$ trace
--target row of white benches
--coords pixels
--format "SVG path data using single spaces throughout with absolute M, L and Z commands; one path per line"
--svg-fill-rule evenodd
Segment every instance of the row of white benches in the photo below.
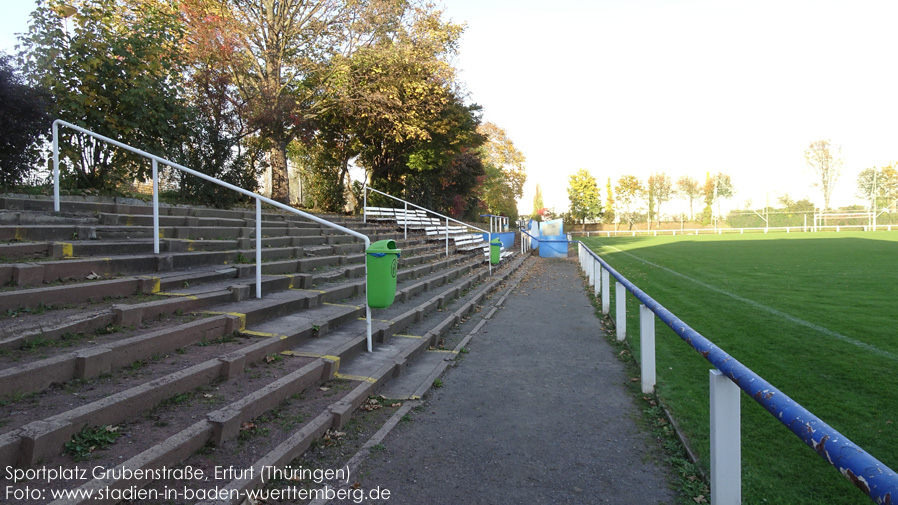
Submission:
M 441 240 L 446 238 L 447 234 L 454 242 L 456 250 L 467 252 L 483 249 L 485 257 L 489 258 L 489 244 L 480 233 L 470 233 L 468 227 L 463 225 L 447 225 L 443 219 L 427 217 L 427 211 L 416 209 L 397 209 L 386 207 L 364 207 L 366 221 L 385 222 L 396 222 L 397 226 L 419 231 L 423 230 L 430 240 Z M 502 251 L 503 258 L 512 254 L 511 250 Z

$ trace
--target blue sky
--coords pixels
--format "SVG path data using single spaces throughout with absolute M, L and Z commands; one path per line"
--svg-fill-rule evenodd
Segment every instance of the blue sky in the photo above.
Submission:
M 782 194 L 823 202 L 802 155 L 810 141 L 827 138 L 841 145 L 845 164 L 832 201 L 837 205 L 853 203 L 858 171 L 898 161 L 898 95 L 894 90 L 898 77 L 893 25 L 898 16 L 898 2 L 875 0 L 688 1 L 666 0 L 523 1 L 444 0 L 445 17 L 467 24 L 456 63 L 472 100 L 484 106 L 484 119 L 504 128 L 527 159 L 528 182 L 518 208 L 529 213 L 536 182 L 542 185 L 546 205 L 566 210 L 568 176 L 585 167 L 599 180 L 603 197 L 606 179 L 631 174 L 644 179 L 653 172 L 704 179 L 706 172 L 731 174 L 738 193 L 729 205 L 774 203 Z M 0 22 L 0 49 L 12 50 L 12 33 L 25 31 L 32 1 L 1 0 L 5 9 Z M 666 208 L 677 211 L 676 202 Z

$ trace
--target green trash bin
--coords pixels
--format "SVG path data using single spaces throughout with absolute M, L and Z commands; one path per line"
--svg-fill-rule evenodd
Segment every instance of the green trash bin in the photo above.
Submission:
M 500 262 L 501 254 L 501 241 L 499 238 L 495 238 L 490 241 L 490 260 L 491 264 L 496 265 Z
M 398 261 L 401 250 L 396 248 L 394 240 L 382 240 L 372 243 L 366 251 L 367 280 L 367 303 L 370 308 L 387 308 L 394 302 L 397 281 Z

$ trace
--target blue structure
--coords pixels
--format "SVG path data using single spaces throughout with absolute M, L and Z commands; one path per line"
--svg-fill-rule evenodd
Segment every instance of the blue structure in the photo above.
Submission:
M 563 229 L 563 220 L 559 219 L 539 223 L 539 234 L 537 239 L 539 250 L 539 256 L 544 258 L 561 257 L 567 257 L 568 241 Z

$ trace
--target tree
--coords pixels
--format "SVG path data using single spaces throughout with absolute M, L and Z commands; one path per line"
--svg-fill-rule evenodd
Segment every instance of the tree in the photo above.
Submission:
M 725 199 L 729 199 L 733 197 L 735 193 L 734 187 L 732 183 L 731 178 L 728 174 L 719 173 L 713 177 L 714 190 L 713 191 L 713 200 L 718 206 L 718 216 L 722 215 L 720 207 L 721 201 Z
M 52 104 L 50 114 L 137 148 L 167 157 L 176 152 L 186 134 L 191 113 L 182 93 L 183 54 L 181 47 L 183 31 L 177 13 L 165 3 L 152 0 L 86 0 L 80 3 L 69 30 L 61 30 L 63 3 L 59 0 L 49 0 L 47 8 L 38 8 L 31 15 L 29 31 L 21 40 L 23 66 L 31 83 L 49 90 Z M 148 178 L 151 165 L 135 155 L 64 129 L 60 131 L 60 152 L 63 159 L 63 181 L 76 187 L 115 189 L 134 180 Z
M 602 210 L 600 197 L 596 179 L 585 169 L 579 169 L 577 172 L 569 177 L 568 195 L 570 203 L 570 214 L 572 218 L 581 222 L 585 232 L 585 224 L 587 219 L 591 220 L 600 215 Z
M 646 191 L 648 195 L 648 199 L 650 206 L 654 205 L 654 209 L 649 208 L 649 220 L 653 216 L 660 222 L 660 208 L 662 204 L 670 200 L 672 192 L 672 185 L 670 177 L 663 173 L 659 174 L 653 174 L 648 177 L 646 187 Z
M 623 216 L 627 221 L 629 228 L 627 229 L 632 229 L 635 217 L 635 209 L 631 210 L 631 207 L 635 205 L 639 196 L 643 191 L 642 183 L 635 176 L 629 175 L 625 175 L 620 177 L 615 188 L 615 192 L 618 204 L 623 206 Z
M 615 203 L 613 191 L 611 182 L 611 178 L 609 177 L 606 184 L 606 199 L 605 206 L 603 214 L 603 219 L 606 224 L 614 223 L 614 207 Z
M 219 18 L 207 21 L 204 26 L 190 25 L 192 31 L 207 30 L 211 22 L 219 23 L 216 32 L 227 35 L 213 39 L 209 51 L 215 52 L 229 71 L 245 105 L 247 123 L 267 141 L 269 162 L 272 168 L 272 198 L 285 203 L 290 201 L 287 167 L 287 147 L 292 140 L 312 128 L 312 123 L 327 111 L 338 94 L 345 76 L 344 66 L 332 64 L 338 56 L 346 56 L 368 43 L 387 26 L 391 26 L 404 11 L 404 3 L 383 1 L 315 0 L 224 0 L 208 3 L 222 14 Z
M 523 187 L 526 180 L 526 174 L 524 166 L 525 156 L 516 148 L 504 129 L 488 122 L 479 126 L 477 132 L 486 137 L 486 142 L 480 149 L 480 154 L 485 167 L 486 175 L 482 190 L 484 202 L 489 213 L 508 216 L 513 221 L 517 220 L 518 214 L 516 200 L 523 196 Z
M 0 186 L 11 186 L 20 184 L 29 172 L 33 169 L 39 158 L 39 140 L 47 135 L 51 121 L 47 111 L 49 104 L 49 96 L 44 90 L 26 85 L 13 67 L 10 57 L 0 54 L 0 102 L 3 106 L 0 110 Z
M 533 211 L 532 218 L 538 221 L 540 221 L 546 209 L 544 203 L 540 184 L 536 184 L 534 199 L 533 202 Z
M 678 179 L 676 185 L 676 194 L 688 201 L 690 210 L 690 220 L 694 220 L 693 207 L 694 201 L 702 195 L 702 187 L 699 182 L 692 178 L 687 176 L 683 176 Z
M 858 196 L 870 202 L 872 207 L 881 208 L 894 206 L 898 197 L 898 173 L 892 164 L 888 166 L 880 169 L 875 167 L 862 170 L 857 179 L 858 191 Z
M 808 148 L 805 152 L 806 163 L 812 170 L 817 177 L 819 182 L 812 184 L 822 189 L 824 200 L 824 210 L 830 209 L 830 199 L 836 181 L 840 175 L 843 162 L 841 155 L 841 146 L 833 148 L 830 140 L 818 140 L 810 143 Z

